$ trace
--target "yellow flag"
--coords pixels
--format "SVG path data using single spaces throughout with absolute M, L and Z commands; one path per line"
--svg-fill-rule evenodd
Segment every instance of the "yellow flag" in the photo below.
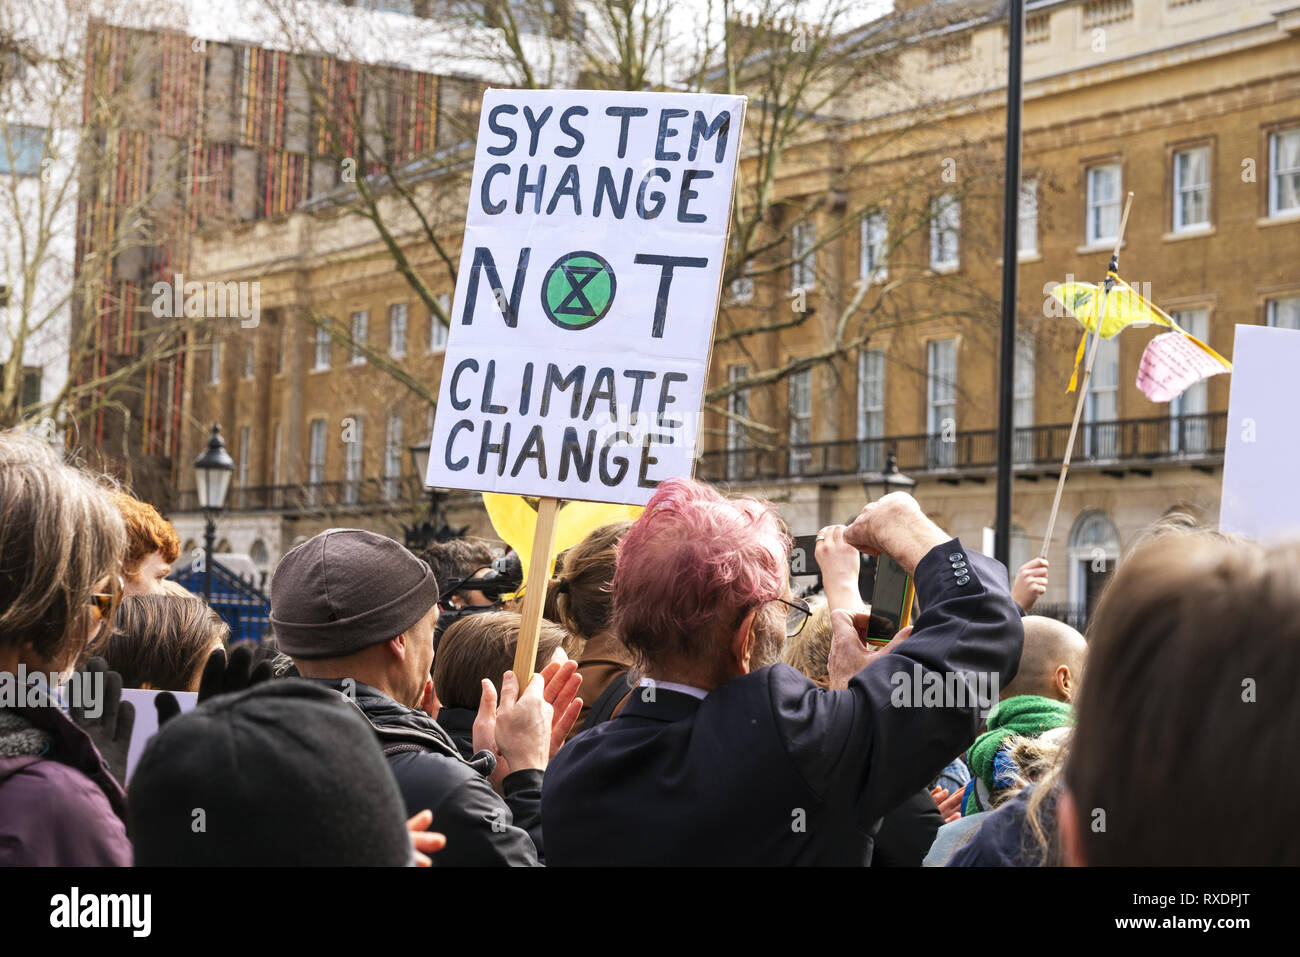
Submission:
M 1084 326 L 1085 332 L 1077 348 L 1073 371 L 1067 390 L 1071 392 L 1077 387 L 1078 371 L 1084 355 L 1088 332 L 1097 332 L 1100 319 L 1100 337 L 1112 338 L 1128 326 L 1153 324 L 1178 330 L 1200 349 L 1231 370 L 1231 364 L 1207 344 L 1186 332 L 1165 312 L 1147 300 L 1112 272 L 1113 288 L 1103 296 L 1102 288 L 1092 284 L 1075 282 L 1059 284 L 1051 289 L 1051 295 L 1064 305 L 1068 312 Z
M 1118 279 L 1110 292 L 1105 295 L 1103 304 L 1102 288 L 1092 284 L 1075 282 L 1059 284 L 1051 290 L 1051 295 L 1063 304 L 1069 313 L 1090 332 L 1096 332 L 1100 315 L 1100 336 L 1111 339 L 1127 326 L 1138 323 L 1170 326 L 1173 322 L 1123 281 Z
M 559 508 L 554 549 L 548 568 L 548 577 L 553 574 L 555 556 L 576 544 L 597 528 L 620 521 L 635 521 L 643 511 L 644 507 L 617 504 L 580 501 L 567 501 Z M 497 535 L 520 555 L 524 582 L 527 580 L 538 510 L 529 500 L 521 496 L 497 493 L 483 493 L 483 502 Z

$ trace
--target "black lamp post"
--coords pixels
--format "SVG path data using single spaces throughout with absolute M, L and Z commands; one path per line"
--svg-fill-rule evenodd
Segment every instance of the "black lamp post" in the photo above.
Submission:
M 205 516 L 204 597 L 206 603 L 211 604 L 212 586 L 212 573 L 211 566 L 215 535 L 215 519 L 222 512 L 235 466 L 224 445 L 219 424 L 214 424 L 205 451 L 195 459 L 194 464 L 198 502 Z
M 448 525 L 442 507 L 445 494 L 442 490 L 430 487 L 428 508 L 424 520 L 416 525 L 404 526 L 406 548 L 419 551 L 436 541 L 445 541 L 465 535 L 469 525 L 456 530 Z M 423 484 L 427 474 L 430 451 L 430 441 L 426 440 L 408 447 L 418 480 Z
M 869 500 L 871 495 L 871 486 L 876 485 L 881 486 L 883 490 L 881 497 L 895 491 L 904 491 L 911 494 L 916 485 L 916 481 L 899 470 L 895 452 L 891 449 L 888 453 L 884 469 L 880 472 L 867 475 L 862 481 Z

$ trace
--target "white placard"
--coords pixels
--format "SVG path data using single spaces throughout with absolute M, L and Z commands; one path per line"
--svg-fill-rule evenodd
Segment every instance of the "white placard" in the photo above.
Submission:
M 128 749 L 126 774 L 129 782 L 149 740 L 158 730 L 158 725 L 155 699 L 161 692 L 157 690 L 135 689 L 122 689 L 122 700 L 131 702 L 135 709 L 135 721 Z M 188 713 L 197 706 L 197 692 L 172 692 L 178 703 L 182 713 Z
M 1300 497 L 1295 493 L 1300 472 L 1300 426 L 1290 402 L 1290 388 L 1300 367 L 1300 331 L 1237 324 L 1235 334 L 1221 502 L 1220 530 L 1237 532 L 1262 541 L 1300 539 Z
M 691 475 L 726 246 L 745 97 L 701 94 L 490 90 L 484 94 L 467 220 L 426 479 L 428 486 L 633 504 L 645 504 L 659 480 Z

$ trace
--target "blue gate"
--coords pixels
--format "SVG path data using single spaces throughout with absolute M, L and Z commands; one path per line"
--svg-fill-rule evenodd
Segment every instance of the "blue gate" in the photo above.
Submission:
M 242 578 L 220 563 L 212 561 L 212 593 L 211 606 L 231 629 L 230 641 L 248 640 L 260 642 L 269 629 L 269 598 L 253 584 L 251 579 Z M 187 565 L 170 577 L 197 596 L 202 597 L 204 592 L 204 571 L 194 571 L 192 565 Z

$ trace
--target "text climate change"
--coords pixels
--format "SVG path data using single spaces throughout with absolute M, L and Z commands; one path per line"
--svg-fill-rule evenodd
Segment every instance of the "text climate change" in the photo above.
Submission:
M 745 98 L 715 95 L 491 90 L 484 95 L 466 228 L 427 476 L 429 486 L 643 504 L 663 478 L 690 475 L 720 286 Z

